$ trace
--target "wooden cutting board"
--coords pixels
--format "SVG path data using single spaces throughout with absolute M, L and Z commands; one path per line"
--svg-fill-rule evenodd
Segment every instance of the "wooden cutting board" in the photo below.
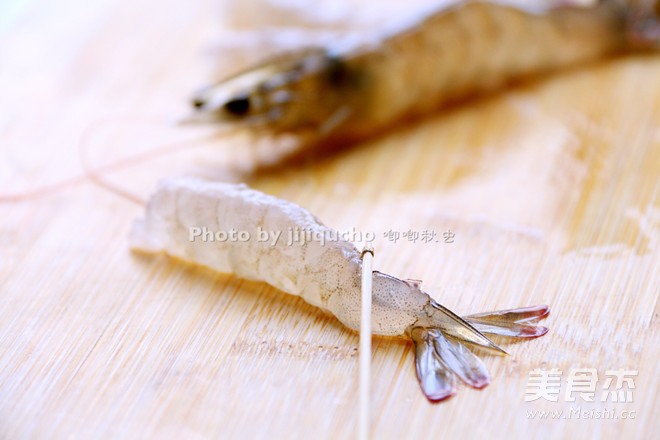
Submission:
M 649 438 L 659 430 L 657 305 L 660 276 L 660 57 L 632 56 L 585 66 L 461 105 L 304 167 L 283 168 L 271 173 L 246 173 L 257 154 L 250 138 L 213 135 L 214 128 L 176 126 L 171 122 L 184 113 L 189 91 L 209 80 L 220 9 L 212 2 L 59 0 L 52 2 L 10 2 L 0 22 L 0 192 L 11 195 L 65 181 L 57 190 L 0 204 L 0 438 L 352 438 L 357 430 L 357 336 L 313 307 L 264 285 L 213 273 L 161 257 L 137 256 L 128 251 L 126 235 L 143 208 L 80 176 L 80 152 L 90 167 L 106 167 L 103 177 L 113 185 L 145 198 L 161 177 L 186 174 L 226 180 L 242 180 L 263 191 L 301 204 L 335 229 L 371 231 L 377 234 L 375 268 L 404 278 L 422 279 L 428 293 L 460 314 L 543 303 L 551 305 L 550 333 L 539 340 L 505 346 L 512 356 L 484 358 L 493 382 L 482 392 L 461 387 L 458 396 L 440 405 L 430 405 L 417 388 L 410 342 L 375 337 L 372 370 L 373 438 L 467 438 L 505 436 L 512 438 Z M 524 401 L 531 370 L 562 370 L 559 401 Z M 608 370 L 636 370 L 632 402 L 599 402 Z M 597 400 L 591 403 L 576 394 L 565 395 L 572 372 L 579 368 L 597 369 Z M 608 411 L 618 418 L 597 417 L 577 419 L 575 411 Z M 426 231 L 436 234 L 436 241 L 409 240 Z M 453 243 L 445 243 L 444 232 L 455 233 Z M 535 411 L 553 411 L 543 420 Z M 399 233 L 396 243 L 385 235 Z

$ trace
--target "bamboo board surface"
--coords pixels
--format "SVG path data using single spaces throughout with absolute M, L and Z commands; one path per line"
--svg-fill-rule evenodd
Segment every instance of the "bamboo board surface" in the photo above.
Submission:
M 657 309 L 660 275 L 660 57 L 632 56 L 585 66 L 456 107 L 305 167 L 253 175 L 242 174 L 254 156 L 249 139 L 204 138 L 212 129 L 176 127 L 170 121 L 182 113 L 188 92 L 209 79 L 207 49 L 217 29 L 217 6 L 203 0 L 193 6 L 169 0 L 128 2 L 58 0 L 50 3 L 17 2 L 1 23 L 0 189 L 3 194 L 17 193 L 81 174 L 80 149 L 96 167 L 170 144 L 172 151 L 107 171 L 106 178 L 145 198 L 160 177 L 189 174 L 227 180 L 245 180 L 253 187 L 303 205 L 333 228 L 376 232 L 375 269 L 403 277 L 423 280 L 428 293 L 460 314 L 542 303 L 551 305 L 550 333 L 539 340 L 506 346 L 511 357 L 485 357 L 493 382 L 483 391 L 461 388 L 458 395 L 442 405 L 429 405 L 417 387 L 410 342 L 374 338 L 372 373 L 373 438 L 468 438 L 502 436 L 513 438 L 650 438 L 659 430 Z M 267 286 L 217 274 L 162 257 L 137 256 L 128 252 L 126 235 L 142 208 L 83 179 L 44 196 L 0 205 L 0 438 L 353 438 L 357 429 L 357 336 L 311 306 Z M 600 389 L 606 370 L 637 369 L 632 403 L 566 402 L 563 389 L 558 402 L 523 400 L 530 370 L 560 368 L 564 388 L 570 370 L 581 367 L 598 369 Z M 530 419 L 528 410 L 569 410 L 579 408 L 636 412 L 635 420 Z M 389 241 L 384 232 L 435 230 L 439 242 Z M 454 243 L 444 243 L 443 232 L 455 232 Z

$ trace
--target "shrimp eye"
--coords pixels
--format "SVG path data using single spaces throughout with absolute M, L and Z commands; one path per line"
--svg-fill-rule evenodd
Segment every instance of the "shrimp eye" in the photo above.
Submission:
M 201 98 L 195 98 L 192 100 L 192 104 L 194 108 L 200 109 L 206 105 L 206 101 Z
M 241 97 L 239 98 L 233 99 L 224 104 L 224 109 L 233 115 L 237 116 L 241 116 L 246 114 L 250 109 L 250 101 L 249 97 Z

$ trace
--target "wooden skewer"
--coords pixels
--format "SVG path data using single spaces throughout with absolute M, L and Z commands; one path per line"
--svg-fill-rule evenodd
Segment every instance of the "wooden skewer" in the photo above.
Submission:
M 360 349 L 359 364 L 359 403 L 360 407 L 359 416 L 359 430 L 358 439 L 365 440 L 369 439 L 370 405 L 370 372 L 371 350 L 371 320 L 372 298 L 372 262 L 374 255 L 373 248 L 367 245 L 362 252 L 361 303 Z

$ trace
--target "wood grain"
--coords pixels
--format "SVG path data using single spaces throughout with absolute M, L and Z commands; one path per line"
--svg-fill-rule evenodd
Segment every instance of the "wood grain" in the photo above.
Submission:
M 246 181 L 254 187 L 301 204 L 333 227 L 377 232 L 375 268 L 406 278 L 422 279 L 433 297 L 460 313 L 546 303 L 552 307 L 549 335 L 535 341 L 507 346 L 509 358 L 486 357 L 493 383 L 482 392 L 462 388 L 458 396 L 441 405 L 429 405 L 417 387 L 410 344 L 402 340 L 374 338 L 372 380 L 373 438 L 438 438 L 507 436 L 511 438 L 652 438 L 659 428 L 657 303 L 660 285 L 660 56 L 631 56 L 579 68 L 457 107 L 306 167 L 252 175 L 241 174 L 255 158 L 249 138 L 206 137 L 212 129 L 177 127 L 170 122 L 182 113 L 188 92 L 209 79 L 213 55 L 207 52 L 217 28 L 217 5 L 203 0 L 192 6 L 171 0 L 127 2 L 59 0 L 51 3 L 19 2 L 1 28 L 0 192 L 12 195 L 80 174 L 80 148 L 96 167 L 179 141 L 169 152 L 107 172 L 114 183 L 146 198 L 159 177 L 184 174 Z M 352 438 L 357 430 L 357 336 L 306 303 L 263 285 L 209 272 L 167 259 L 132 255 L 127 249 L 126 234 L 142 208 L 83 179 L 43 196 L 0 205 L 0 438 Z M 536 368 L 564 370 L 564 384 L 571 368 L 598 368 L 601 387 L 606 369 L 638 369 L 633 403 L 554 402 L 523 400 L 529 372 Z M 569 410 L 574 407 L 636 411 L 635 420 L 532 420 L 527 410 Z M 454 231 L 455 243 L 390 241 L 383 236 L 386 231 Z

